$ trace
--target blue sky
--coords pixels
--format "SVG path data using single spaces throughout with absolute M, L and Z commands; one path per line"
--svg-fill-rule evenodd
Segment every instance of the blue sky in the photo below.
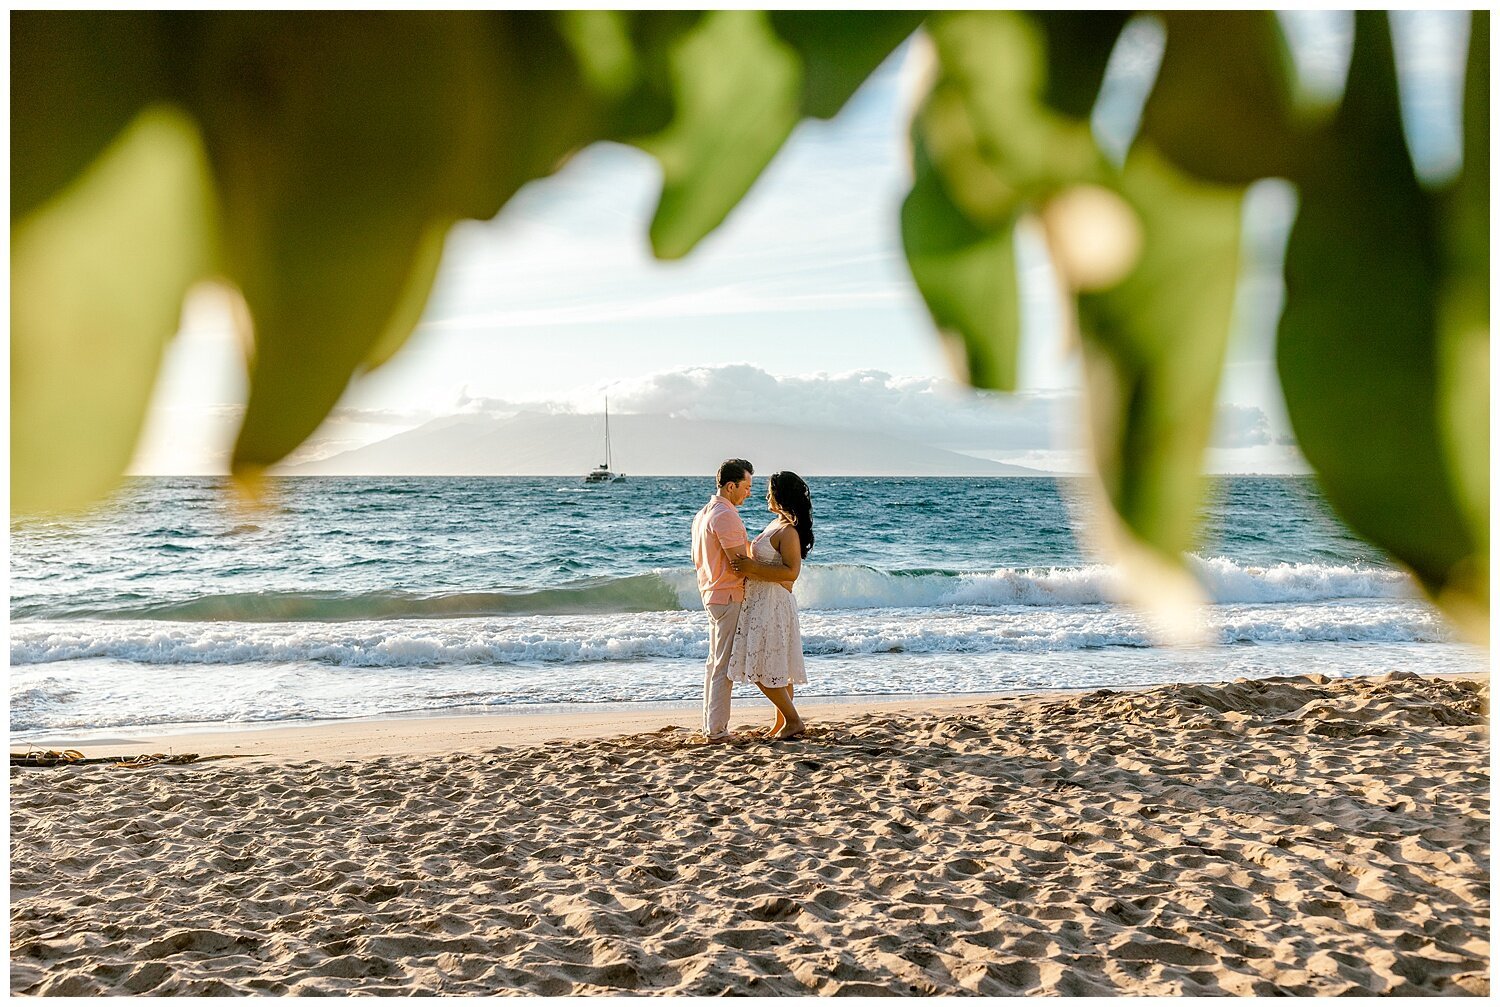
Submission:
M 660 181 L 653 159 L 633 148 L 601 143 L 580 152 L 557 174 L 528 186 L 491 222 L 461 222 L 449 237 L 441 273 L 422 322 L 404 350 L 381 370 L 356 380 L 311 449 L 317 455 L 364 443 L 483 401 L 596 412 L 606 391 L 621 409 L 636 400 L 662 409 L 661 389 L 683 386 L 661 377 L 678 371 L 699 375 L 698 388 L 722 386 L 720 368 L 742 364 L 791 381 L 802 396 L 817 396 L 820 374 L 839 393 L 884 382 L 870 406 L 904 400 L 912 387 L 927 387 L 965 414 L 985 405 L 948 381 L 948 363 L 903 263 L 897 211 L 910 181 L 905 124 L 919 87 L 925 55 L 919 40 L 897 50 L 833 122 L 804 122 L 727 222 L 683 262 L 659 263 L 650 256 L 647 232 Z M 206 290 L 191 298 L 181 332 L 170 348 L 135 468 L 147 472 L 222 471 L 246 388 L 225 297 Z M 1275 471 L 1296 463 L 1294 451 L 1273 442 L 1285 429 L 1270 354 L 1280 283 L 1267 271 L 1244 286 L 1245 320 L 1232 345 L 1221 398 L 1231 417 L 1264 413 L 1269 443 L 1217 451 L 1210 464 L 1218 470 Z M 1053 326 L 1039 323 L 1025 334 L 1021 378 L 1023 398 L 1068 400 L 1077 385 L 1077 368 Z M 1403 70 L 1452 77 L 1452 19 L 1406 15 Z M 1338 82 L 1348 49 L 1339 20 L 1311 16 L 1299 52 L 1305 73 Z M 1289 188 L 1272 183 L 1255 190 L 1247 218 L 1274 268 L 1275 248 L 1295 209 Z M 1017 454 L 997 439 L 995 457 L 1059 469 L 1076 468 L 1066 409 L 1060 409 L 1054 449 Z M 1427 125 L 1428 162 L 1443 170 L 1445 116 L 1430 87 L 1409 118 Z M 766 420 L 796 421 L 797 396 L 780 395 L 760 400 L 779 414 Z M 1039 258 L 1027 271 L 1036 303 L 1047 300 L 1047 267 Z M 1130 61 L 1137 75 L 1154 73 L 1148 42 L 1144 55 Z M 724 408 L 755 414 L 758 400 L 747 395 Z M 852 371 L 883 377 L 850 383 Z

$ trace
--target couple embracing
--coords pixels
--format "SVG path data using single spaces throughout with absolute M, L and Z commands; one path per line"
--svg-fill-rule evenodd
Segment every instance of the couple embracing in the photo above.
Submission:
M 737 509 L 752 493 L 753 466 L 742 458 L 724 461 L 717 471 L 717 493 L 695 517 L 692 528 L 692 550 L 700 592 L 710 617 L 709 649 L 705 681 L 703 734 L 712 742 L 728 738 L 732 683 L 753 683 L 771 700 L 778 714 L 765 738 L 790 738 L 801 734 L 806 728 L 793 703 L 794 685 L 806 683 L 798 615 L 791 589 L 814 542 L 810 494 L 806 483 L 792 471 L 775 472 L 768 481 L 767 504 L 775 519 L 751 542 Z

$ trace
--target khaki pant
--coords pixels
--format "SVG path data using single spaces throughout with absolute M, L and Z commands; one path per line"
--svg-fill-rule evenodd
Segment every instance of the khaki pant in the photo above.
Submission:
M 732 685 L 728 678 L 731 651 L 742 604 L 736 600 L 727 604 L 706 606 L 711 620 L 704 692 L 704 733 L 710 737 L 722 737 L 728 733 Z

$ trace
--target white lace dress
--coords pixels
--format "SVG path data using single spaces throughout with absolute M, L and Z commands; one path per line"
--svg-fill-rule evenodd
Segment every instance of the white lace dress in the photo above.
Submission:
M 747 579 L 745 594 L 731 651 L 728 678 L 735 683 L 754 683 L 773 688 L 808 682 L 804 665 L 797 607 L 791 592 L 778 583 Z M 779 528 L 779 521 L 774 521 L 751 542 L 751 556 L 760 563 L 771 565 L 785 565 L 769 537 Z

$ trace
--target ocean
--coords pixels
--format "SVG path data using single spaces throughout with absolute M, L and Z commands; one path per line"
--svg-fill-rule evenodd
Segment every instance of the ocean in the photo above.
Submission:
M 269 507 L 244 512 L 212 478 L 131 479 L 109 504 L 85 518 L 12 522 L 10 715 L 13 740 L 401 715 L 462 713 L 551 704 L 699 701 L 708 633 L 688 555 L 690 519 L 712 493 L 712 478 L 663 477 L 592 486 L 570 478 L 288 478 L 272 482 Z M 1310 478 L 1234 477 L 1216 481 L 1192 565 L 1214 600 L 1203 613 L 1214 644 L 1187 650 L 1157 647 L 1143 619 L 1119 604 L 1119 574 L 1083 552 L 1073 532 L 1076 483 L 1062 478 L 811 478 L 817 542 L 796 588 L 810 682 L 798 696 L 928 695 L 1044 688 L 1112 687 L 1296 674 L 1458 673 L 1485 670 L 1485 652 L 1458 642 L 1408 578 L 1334 520 Z M 752 536 L 767 522 L 763 477 L 741 511 Z

